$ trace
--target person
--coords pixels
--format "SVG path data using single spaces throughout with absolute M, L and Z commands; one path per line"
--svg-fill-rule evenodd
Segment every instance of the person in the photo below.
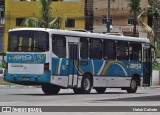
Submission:
M 105 59 L 103 60 L 107 60 L 108 58 L 106 54 L 103 58 Z

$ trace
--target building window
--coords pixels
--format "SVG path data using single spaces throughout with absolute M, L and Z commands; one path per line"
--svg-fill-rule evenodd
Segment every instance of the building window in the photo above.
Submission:
M 65 27 L 75 27 L 75 19 L 67 19 L 66 24 L 65 22 Z
M 23 22 L 24 18 L 16 18 L 16 26 L 21 26 L 22 22 Z
M 3 18 L 4 16 L 4 11 L 2 9 L 2 12 L 0 8 L 0 17 Z
M 106 24 L 107 22 L 107 17 L 105 16 L 103 16 L 102 21 L 103 24 Z M 110 18 L 110 25 L 112 25 L 112 18 Z
M 128 19 L 128 23 L 129 25 L 133 25 L 134 23 L 134 18 L 133 17 L 129 17 Z
M 4 11 L 0 11 L 0 24 L 4 24 Z

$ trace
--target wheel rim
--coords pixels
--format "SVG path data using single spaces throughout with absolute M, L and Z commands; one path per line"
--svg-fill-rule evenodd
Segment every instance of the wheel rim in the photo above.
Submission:
M 84 86 L 85 90 L 89 90 L 90 86 L 90 80 L 86 78 L 84 81 Z
M 131 84 L 131 88 L 134 89 L 137 87 L 136 82 L 135 80 L 132 80 Z

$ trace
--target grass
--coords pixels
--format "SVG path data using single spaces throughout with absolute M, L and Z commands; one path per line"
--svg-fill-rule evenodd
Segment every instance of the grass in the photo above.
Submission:
M 160 63 L 158 62 L 154 62 L 152 65 L 152 69 L 155 70 L 160 70 Z
M 16 84 L 4 81 L 3 79 L 0 79 L 0 85 L 9 85 L 7 86 L 18 85 Z

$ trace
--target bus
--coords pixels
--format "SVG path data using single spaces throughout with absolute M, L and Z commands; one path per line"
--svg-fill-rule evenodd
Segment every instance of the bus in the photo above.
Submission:
M 74 93 L 79 94 L 90 94 L 91 89 L 95 89 L 97 93 L 105 93 L 106 88 L 120 88 L 127 91 L 129 93 L 136 93 L 138 86 L 150 86 L 151 81 L 152 69 L 152 47 L 148 38 L 142 38 L 123 36 L 109 35 L 94 33 L 82 32 L 65 30 L 61 30 L 41 28 L 17 28 L 9 30 L 8 45 L 6 56 L 6 64 L 5 81 L 12 82 L 17 84 L 26 85 L 40 85 L 44 94 L 49 95 L 59 94 L 60 89 L 65 89 L 69 88 L 73 89 Z

